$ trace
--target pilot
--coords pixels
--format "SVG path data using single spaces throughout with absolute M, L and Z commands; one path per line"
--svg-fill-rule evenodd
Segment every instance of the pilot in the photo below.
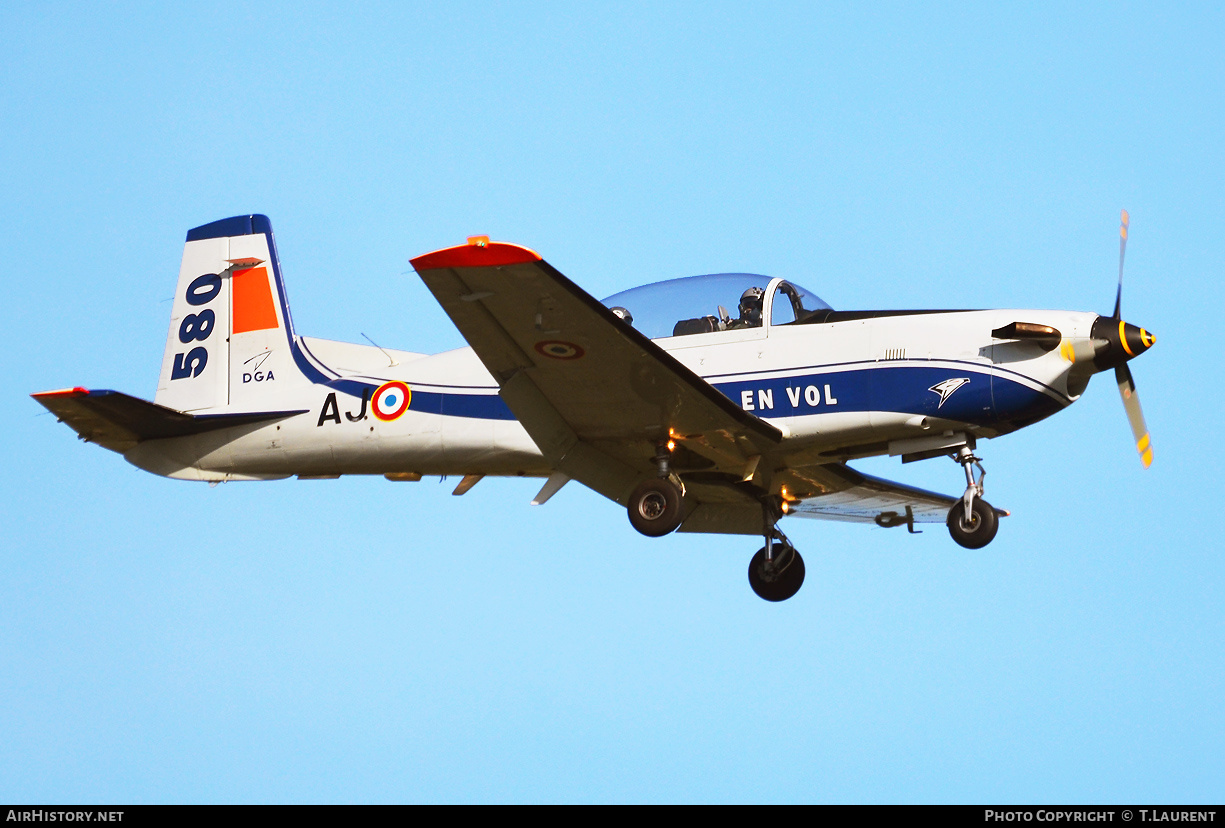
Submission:
M 753 286 L 744 291 L 740 299 L 739 308 L 739 318 L 731 323 L 730 328 L 741 328 L 760 327 L 762 323 L 762 311 L 764 292 L 760 287 Z
M 633 317 L 628 309 L 620 306 L 615 306 L 609 309 L 617 316 L 628 324 L 633 325 Z

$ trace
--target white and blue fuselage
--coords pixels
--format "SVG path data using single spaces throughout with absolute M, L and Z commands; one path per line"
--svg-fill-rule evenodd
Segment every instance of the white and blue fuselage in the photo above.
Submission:
M 1079 398 L 1089 373 L 1077 370 L 1076 354 L 1091 355 L 1090 331 L 1098 314 L 1061 311 L 987 310 L 880 316 L 824 323 L 771 325 L 768 313 L 761 327 L 661 338 L 656 343 L 744 410 L 777 426 L 786 436 L 779 452 L 817 458 L 845 459 L 886 453 L 887 443 L 952 429 L 992 438 L 1049 416 Z M 279 409 L 302 411 L 275 423 L 231 428 L 191 437 L 144 441 L 125 454 L 137 466 L 172 477 L 201 480 L 266 479 L 289 476 L 456 474 L 547 476 L 551 469 L 498 393 L 498 385 L 469 347 L 428 356 L 296 336 L 279 360 L 275 353 L 263 363 L 260 382 L 268 391 L 295 372 L 311 379 L 295 383 L 277 402 Z M 1046 349 L 1029 343 L 997 339 L 989 333 L 1020 318 L 1054 328 L 1063 333 L 1061 347 Z M 403 382 L 412 394 L 407 411 L 389 422 L 370 415 L 370 396 L 388 382 Z M 952 376 L 954 387 L 933 390 Z
M 85 439 L 115 451 L 142 469 L 169 477 L 212 482 L 381 474 L 394 481 L 437 474 L 463 477 L 454 494 L 463 494 L 485 476 L 547 477 L 534 503 L 543 503 L 571 478 L 626 506 L 633 527 L 650 537 L 680 531 L 762 535 L 764 545 L 750 563 L 749 581 L 759 596 L 774 602 L 793 596 L 805 577 L 802 559 L 776 525 L 787 514 L 898 527 L 943 520 L 957 544 L 978 549 L 990 542 L 1004 512 L 985 502 L 976 443 L 1035 423 L 1077 400 L 1094 373 L 1113 368 L 1141 458 L 1147 467 L 1153 454 L 1127 362 L 1153 345 L 1152 334 L 1120 319 L 1121 281 L 1114 316 L 1055 310 L 836 311 L 796 283 L 750 274 L 719 274 L 670 280 L 624 291 L 600 303 L 529 249 L 479 238 L 411 260 L 420 277 L 472 346 L 431 356 L 297 336 L 293 328 L 270 223 L 263 215 L 227 218 L 188 231 L 155 401 L 150 403 L 118 392 L 70 388 L 33 395 Z M 945 454 L 962 464 L 968 485 L 959 499 L 860 474 L 844 461 L 883 453 L 911 461 Z

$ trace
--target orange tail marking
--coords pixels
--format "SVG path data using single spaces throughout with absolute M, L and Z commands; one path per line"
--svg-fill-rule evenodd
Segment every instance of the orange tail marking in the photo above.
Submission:
M 251 331 L 279 328 L 279 325 L 269 283 L 267 267 L 255 267 L 233 271 L 232 282 L 233 299 L 232 332 L 236 334 Z

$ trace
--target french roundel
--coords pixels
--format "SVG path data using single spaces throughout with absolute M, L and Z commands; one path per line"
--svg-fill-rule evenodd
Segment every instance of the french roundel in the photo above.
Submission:
M 560 360 L 575 360 L 581 358 L 586 353 L 580 345 L 564 341 L 552 340 L 537 342 L 534 349 L 542 355 Z
M 375 392 L 372 399 L 372 410 L 376 418 L 382 421 L 392 421 L 401 416 L 407 409 L 411 400 L 411 391 L 405 383 L 398 381 L 392 381 L 381 385 Z

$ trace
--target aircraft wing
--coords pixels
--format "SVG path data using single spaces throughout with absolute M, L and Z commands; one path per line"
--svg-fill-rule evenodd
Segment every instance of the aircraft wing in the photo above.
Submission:
M 960 499 L 863 474 L 842 463 L 782 469 L 789 516 L 873 524 L 887 528 L 906 525 L 912 530 L 915 523 L 944 523 L 950 510 Z M 701 503 L 680 527 L 680 531 L 734 534 L 761 534 L 762 519 L 759 505 L 748 497 L 720 497 L 719 490 L 705 491 L 700 477 L 690 486 Z M 731 495 L 730 481 L 723 481 L 723 490 Z
M 843 464 L 820 467 L 819 473 L 832 482 L 837 481 L 827 492 L 794 504 L 788 513 L 803 517 L 869 523 L 887 527 L 911 523 L 945 523 L 950 508 L 961 499 L 951 497 L 860 473 Z
M 638 481 L 656 470 L 652 460 L 659 442 L 674 438 L 678 446 L 672 460 L 676 469 L 701 468 L 741 478 L 756 457 L 777 447 L 783 436 L 777 428 L 742 409 L 527 248 L 480 239 L 412 259 L 414 268 L 500 386 L 501 396 L 554 468 L 622 504 Z

